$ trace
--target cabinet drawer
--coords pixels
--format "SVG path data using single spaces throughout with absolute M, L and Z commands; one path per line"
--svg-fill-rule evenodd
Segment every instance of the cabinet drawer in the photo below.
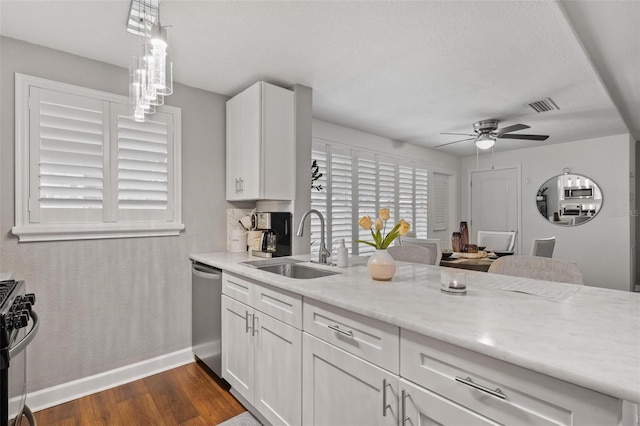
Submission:
M 303 312 L 304 324 L 304 331 L 349 352 L 397 374 L 399 370 L 399 328 L 387 323 L 329 305 L 315 300 L 305 299 Z
M 402 330 L 400 342 L 401 364 L 401 376 L 472 411 L 501 424 L 536 425 L 592 425 L 617 424 L 620 404 L 616 399 L 533 371 L 413 332 Z
M 252 301 L 254 308 L 300 330 L 302 327 L 302 296 L 264 284 L 256 284 L 254 288 L 254 292 Z
M 256 285 L 250 281 L 225 272 L 223 272 L 222 293 L 238 301 L 251 305 L 251 288 Z

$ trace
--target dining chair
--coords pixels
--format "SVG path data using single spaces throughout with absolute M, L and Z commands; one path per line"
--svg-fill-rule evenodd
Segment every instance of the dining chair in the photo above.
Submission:
M 581 272 L 575 264 L 561 260 L 535 256 L 529 256 L 513 255 L 501 257 L 494 261 L 489 268 L 487 272 L 498 274 L 528 278 L 565 283 L 578 284 L 583 284 L 583 280 Z
M 432 265 L 435 265 L 435 257 L 430 249 L 428 248 L 416 245 L 397 245 L 388 248 L 387 251 L 395 260 L 402 261 Z
M 554 250 L 556 239 L 555 241 L 555 237 L 551 237 L 547 238 L 540 238 L 534 239 L 531 254 L 533 256 L 535 256 L 551 258 Z
M 431 250 L 434 257 L 434 264 L 439 266 L 442 256 L 441 247 L 439 239 L 424 239 L 404 236 L 399 238 L 399 245 L 414 245 L 423 247 L 427 248 Z
M 477 245 L 486 247 L 487 249 L 495 251 L 513 251 L 515 246 L 516 231 L 484 231 L 480 230 L 477 234 Z

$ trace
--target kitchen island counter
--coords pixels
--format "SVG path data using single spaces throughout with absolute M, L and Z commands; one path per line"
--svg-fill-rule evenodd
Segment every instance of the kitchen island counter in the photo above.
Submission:
M 466 271 L 467 295 L 453 296 L 440 292 L 440 274 L 446 268 L 398 262 L 396 274 L 390 282 L 371 281 L 365 266 L 338 268 L 315 264 L 309 266 L 332 270 L 341 274 L 312 279 L 292 279 L 246 266 L 239 262 L 258 259 L 247 255 L 221 252 L 190 255 L 191 259 L 252 279 L 373 318 L 519 366 L 624 400 L 640 404 L 640 294 L 585 286 L 555 283 L 470 271 Z M 544 287 L 569 294 L 565 297 L 539 296 L 495 288 L 514 286 Z M 308 256 L 293 256 L 308 262 Z

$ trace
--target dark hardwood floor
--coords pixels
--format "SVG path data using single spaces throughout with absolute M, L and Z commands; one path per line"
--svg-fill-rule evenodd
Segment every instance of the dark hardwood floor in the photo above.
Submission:
M 95 425 L 124 426 L 151 425 L 155 426 L 200 425 L 215 425 L 245 411 L 244 407 L 214 379 L 210 376 L 202 365 L 194 362 L 174 369 L 40 411 L 34 413 L 39 426 L 91 426 Z

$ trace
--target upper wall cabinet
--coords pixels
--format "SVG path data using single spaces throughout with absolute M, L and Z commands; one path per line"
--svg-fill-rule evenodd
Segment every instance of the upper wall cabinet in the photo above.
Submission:
M 228 201 L 249 200 L 293 200 L 295 192 L 294 165 L 295 154 L 294 131 L 294 92 L 265 82 L 257 82 L 228 101 L 226 105 L 226 125 L 227 129 L 226 142 L 226 193 Z

